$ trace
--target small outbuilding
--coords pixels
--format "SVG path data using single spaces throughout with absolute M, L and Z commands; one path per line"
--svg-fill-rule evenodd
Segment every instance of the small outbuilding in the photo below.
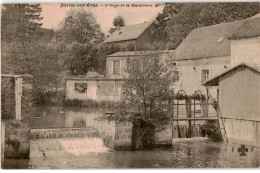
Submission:
M 228 140 L 240 143 L 244 143 L 252 145 L 260 146 L 260 72 L 259 67 L 253 67 L 243 63 L 240 64 L 213 78 L 203 84 L 207 87 L 218 87 L 219 91 L 219 110 L 220 116 L 223 120 Z

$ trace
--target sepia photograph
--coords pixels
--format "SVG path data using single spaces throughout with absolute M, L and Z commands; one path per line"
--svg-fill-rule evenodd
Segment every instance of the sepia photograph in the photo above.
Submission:
M 31 3 L 24 1 L 20 3 L 8 3 L 4 1 L 1 6 L 1 170 L 28 169 L 32 170 L 60 169 L 64 170 L 115 169 L 166 169 L 214 168 L 260 168 L 260 1 L 244 2 L 98 2 Z

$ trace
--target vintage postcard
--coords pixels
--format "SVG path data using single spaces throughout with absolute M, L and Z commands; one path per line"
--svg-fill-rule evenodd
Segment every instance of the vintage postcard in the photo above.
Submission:
M 1 163 L 2 169 L 67 169 L 170 168 L 260 168 L 260 11 L 260 2 L 194 2 L 162 3 L 110 2 L 62 3 L 51 4 L 39 3 L 1 4 Z

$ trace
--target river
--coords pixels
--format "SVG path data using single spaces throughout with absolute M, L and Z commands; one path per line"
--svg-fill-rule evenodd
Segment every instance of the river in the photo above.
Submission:
M 90 151 L 80 152 L 77 154 L 65 149 L 64 144 L 71 143 L 74 145 L 88 145 L 92 142 L 88 142 L 83 139 L 69 139 L 73 141 L 65 141 L 62 139 L 47 139 L 31 141 L 31 157 L 29 163 L 29 168 L 36 169 L 53 169 L 98 168 L 241 168 L 260 167 L 260 148 L 250 146 L 246 146 L 248 149 L 244 156 L 240 156 L 242 152 L 238 152 L 238 148 L 241 148 L 241 145 L 232 143 L 219 142 L 215 142 L 205 138 L 182 139 L 175 139 L 172 147 L 160 147 L 152 150 L 136 151 L 113 151 L 101 146 L 97 152 Z M 93 119 L 97 117 L 109 110 L 103 109 L 75 108 L 66 108 L 49 106 L 47 107 L 39 107 L 35 108 L 31 121 L 32 128 L 67 128 L 75 127 L 79 128 L 93 125 Z M 46 157 L 38 154 L 40 145 L 45 145 L 47 148 Z M 100 145 L 99 139 L 96 139 Z

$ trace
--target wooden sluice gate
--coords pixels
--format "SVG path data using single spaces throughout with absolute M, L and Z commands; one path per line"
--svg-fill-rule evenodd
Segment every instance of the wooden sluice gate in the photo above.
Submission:
M 189 96 L 182 90 L 181 90 L 175 94 L 174 93 L 169 97 L 168 104 L 168 111 L 172 121 L 172 138 L 176 138 L 205 137 L 205 127 L 208 122 L 214 122 L 212 121 L 218 122 L 219 118 L 218 105 L 218 100 L 213 99 L 207 91 L 207 95 L 202 95 L 201 91 L 197 90 L 194 94 Z
M 66 138 L 95 138 L 99 137 L 99 135 L 97 129 L 91 128 L 61 128 L 59 129 L 31 129 L 30 134 L 30 139 L 49 139 Z

